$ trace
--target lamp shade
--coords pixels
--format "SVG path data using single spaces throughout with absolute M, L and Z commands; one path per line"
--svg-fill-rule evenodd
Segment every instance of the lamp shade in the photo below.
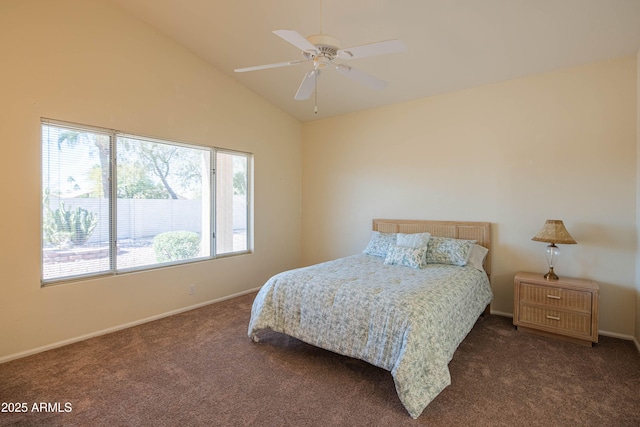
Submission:
M 562 220 L 546 220 L 543 228 L 531 239 L 535 241 L 545 242 L 555 244 L 575 244 L 577 243 L 571 236 L 565 227 Z

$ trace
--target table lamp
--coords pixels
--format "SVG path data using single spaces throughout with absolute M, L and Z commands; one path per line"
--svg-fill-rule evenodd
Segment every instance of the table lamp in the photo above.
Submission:
M 555 265 L 560 252 L 556 244 L 575 244 L 577 243 L 571 236 L 565 227 L 562 220 L 546 220 L 546 221 L 543 227 L 531 240 L 550 243 L 546 249 L 546 259 L 549 266 L 549 270 L 544 276 L 545 279 L 550 280 L 557 280 L 558 276 L 554 272 Z

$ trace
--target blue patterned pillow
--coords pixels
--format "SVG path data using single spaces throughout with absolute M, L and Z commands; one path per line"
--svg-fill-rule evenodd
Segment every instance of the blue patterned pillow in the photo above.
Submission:
M 427 263 L 436 263 L 463 266 L 467 264 L 472 248 L 476 241 L 474 240 L 466 240 L 449 238 L 437 237 L 432 236 L 429 241 L 426 259 L 427 259 Z
M 389 249 L 384 261 L 384 265 L 400 265 L 418 269 L 422 267 L 425 254 L 427 250 L 427 246 L 415 247 L 392 245 Z
M 395 244 L 397 237 L 397 233 L 381 233 L 377 231 L 373 231 L 371 239 L 368 245 L 363 252 L 365 254 L 382 257 L 386 257 L 388 251 L 390 246 Z
M 427 247 L 431 234 L 426 232 L 424 233 L 414 233 L 410 234 L 398 233 L 397 238 L 396 244 L 399 246 L 418 247 Z M 424 267 L 426 264 L 426 250 L 424 253 L 424 259 L 422 260 L 421 267 Z

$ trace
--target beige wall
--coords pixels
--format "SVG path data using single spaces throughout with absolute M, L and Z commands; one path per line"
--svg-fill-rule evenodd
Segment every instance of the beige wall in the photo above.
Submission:
M 106 2 L 81 0 L 56 1 L 4 0 L 0 3 L 0 50 L 2 57 L 0 71 L 0 192 L 3 199 L 0 216 L 0 362 L 26 352 L 259 287 L 274 273 L 299 265 L 301 248 L 301 124 L 165 37 Z M 197 144 L 210 145 L 252 152 L 255 157 L 255 253 L 183 266 L 40 288 L 40 117 L 53 118 Z M 188 284 L 197 284 L 197 295 L 188 295 Z
M 372 218 L 391 218 L 489 221 L 493 223 L 492 285 L 495 295 L 492 310 L 512 314 L 514 274 L 519 270 L 545 272 L 544 244 L 530 240 L 547 219 L 562 219 L 578 244 L 561 246 L 562 257 L 555 271 L 561 276 L 587 277 L 600 282 L 600 330 L 629 337 L 634 334 L 636 309 L 635 263 L 636 259 L 636 56 L 583 66 L 303 124 L 303 264 L 307 264 L 360 252 L 368 242 Z
M 637 77 L 636 81 L 637 87 L 637 106 L 636 111 L 637 123 L 636 127 L 637 141 L 636 196 L 636 213 L 637 217 L 636 226 L 637 239 L 636 270 L 636 307 L 635 330 L 635 334 L 636 344 L 640 351 L 640 173 L 637 171 L 640 171 L 640 49 L 637 55 Z
M 4 199 L 0 213 L 0 361 L 261 286 L 271 274 L 296 266 L 359 252 L 367 244 L 372 217 L 487 220 L 494 224 L 493 284 L 495 312 L 512 313 L 512 276 L 518 270 L 544 271 L 543 244 L 529 240 L 547 218 L 562 218 L 579 245 L 561 247 L 564 255 L 557 269 L 559 275 L 589 277 L 601 283 L 601 330 L 640 339 L 640 274 L 634 267 L 640 223 L 636 200 L 640 201 L 637 152 L 640 142 L 637 86 L 640 55 L 483 87 L 302 125 L 166 38 L 110 4 L 92 0 L 3 0 L 0 4 L 0 94 L 0 188 Z M 49 117 L 186 142 L 249 151 L 255 154 L 255 254 L 45 288 L 39 285 L 40 264 L 39 209 L 40 197 L 39 117 Z M 197 283 L 197 295 L 188 296 L 189 283 Z

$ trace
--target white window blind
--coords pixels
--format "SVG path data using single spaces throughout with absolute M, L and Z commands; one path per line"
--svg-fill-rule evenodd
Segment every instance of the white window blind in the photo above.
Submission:
M 110 272 L 113 268 L 110 255 L 111 212 L 110 181 L 110 167 L 113 139 L 111 134 L 89 128 L 79 128 L 42 122 L 42 274 L 44 280 L 52 280 L 105 273 Z

